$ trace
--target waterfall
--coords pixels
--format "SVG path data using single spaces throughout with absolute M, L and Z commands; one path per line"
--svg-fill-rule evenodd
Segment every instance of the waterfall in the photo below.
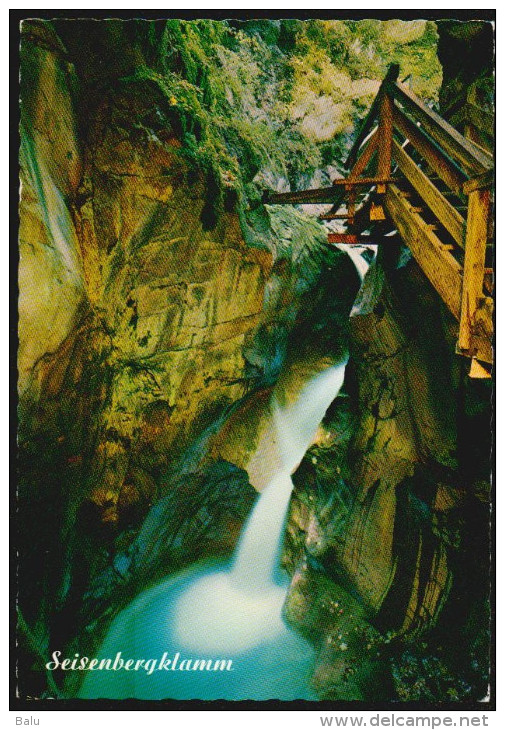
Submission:
M 367 249 L 367 246 L 357 246 L 346 244 L 336 244 L 334 248 L 338 248 L 346 253 L 354 264 L 359 277 L 362 283 L 370 265 L 361 254 Z
M 197 651 L 219 651 L 231 654 L 239 653 L 283 633 L 285 629 L 281 615 L 286 589 L 278 572 L 278 568 L 283 541 L 285 520 L 293 485 L 291 476 L 313 439 L 318 426 L 327 409 L 338 393 L 344 381 L 346 360 L 314 376 L 292 405 L 281 408 L 277 402 L 273 404 L 275 435 L 282 458 L 282 467 L 259 497 L 241 533 L 230 570 L 205 576 L 189 587 L 176 605 L 175 634 L 181 645 Z
M 118 651 L 125 657 L 179 656 L 186 658 L 220 658 L 233 662 L 233 672 L 213 672 L 89 672 L 79 692 L 81 698 L 193 699 L 264 700 L 274 698 L 282 700 L 318 699 L 310 686 L 315 650 L 302 636 L 291 630 L 283 620 L 282 611 L 290 581 L 279 569 L 286 517 L 293 485 L 291 476 L 312 442 L 325 412 L 337 395 L 343 383 L 347 359 L 320 372 L 303 387 L 293 402 L 287 397 L 272 401 L 273 424 L 271 442 L 280 454 L 279 467 L 257 500 L 240 536 L 232 560 L 226 563 L 200 564 L 145 590 L 114 619 L 99 652 L 99 658 L 114 657 Z
M 248 589 L 262 590 L 272 583 L 279 560 L 282 546 L 284 522 L 293 486 L 291 475 L 298 465 L 312 441 L 315 433 L 327 409 L 338 393 L 343 383 L 346 360 L 335 367 L 331 367 L 316 376 L 302 391 L 294 404 L 283 409 L 275 401 L 273 407 L 275 431 L 282 461 L 281 469 L 260 496 L 243 530 L 236 549 L 232 574 L 234 583 Z

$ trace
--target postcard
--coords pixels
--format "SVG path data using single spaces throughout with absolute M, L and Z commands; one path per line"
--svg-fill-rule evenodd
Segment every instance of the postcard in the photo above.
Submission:
M 85 710 L 104 700 L 108 709 L 194 707 L 197 702 L 283 707 L 398 708 L 488 708 L 493 701 L 492 540 L 494 241 L 494 27 L 492 11 L 458 11 L 444 18 L 427 11 L 371 16 L 351 12 L 203 14 L 140 12 L 134 16 L 44 11 L 19 23 L 19 209 L 17 439 L 16 701 L 38 709 L 58 704 Z

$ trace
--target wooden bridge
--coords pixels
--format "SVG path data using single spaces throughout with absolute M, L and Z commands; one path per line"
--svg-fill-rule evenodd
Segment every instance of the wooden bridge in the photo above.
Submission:
M 429 107 L 398 80 L 399 66 L 391 65 L 368 114 L 362 123 L 346 163 L 347 177 L 326 188 L 266 195 L 265 202 L 279 204 L 332 203 L 332 211 L 319 217 L 323 220 L 340 220 L 345 227 L 345 232 L 328 234 L 329 243 L 391 245 L 393 238 L 384 234 L 396 230 L 449 310 L 459 323 L 456 352 L 472 359 L 470 375 L 474 377 L 488 377 L 492 362 L 494 262 L 493 198 L 494 168 L 492 155 L 483 145 L 482 139 L 489 140 L 493 130 L 491 115 L 470 103 L 471 121 L 466 106 L 456 110 L 453 120 L 463 122 L 465 132 L 473 130 L 472 141 Z

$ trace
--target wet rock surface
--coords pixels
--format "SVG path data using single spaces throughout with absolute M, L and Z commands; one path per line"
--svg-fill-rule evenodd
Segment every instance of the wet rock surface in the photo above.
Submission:
M 482 650 L 488 639 L 489 616 L 487 598 L 489 547 L 481 482 L 490 446 L 485 430 L 474 431 L 487 409 L 485 387 L 468 379 L 451 348 L 451 324 L 413 261 L 404 270 L 387 269 L 379 294 L 360 293 L 365 306 L 351 318 L 351 357 L 344 387 L 320 427 L 314 443 L 294 476 L 295 486 L 283 560 L 294 575 L 288 602 L 290 621 L 302 629 L 311 622 L 299 596 L 300 566 L 308 581 L 329 578 L 359 604 L 363 623 L 380 636 L 384 663 L 395 691 L 402 700 L 467 699 L 485 696 L 489 666 L 487 652 Z M 330 641 L 332 630 L 323 629 L 325 656 L 336 650 Z M 398 305 L 410 301 L 409 312 Z M 375 290 L 375 275 L 369 286 Z
M 370 624 L 362 604 L 323 573 L 313 570 L 307 563 L 302 563 L 294 574 L 284 609 L 286 620 L 314 642 L 317 648 L 317 656 L 312 681 L 313 687 L 321 699 L 362 700 L 384 698 L 390 694 L 389 669 L 384 650 L 384 640 Z
M 324 184 L 341 172 L 333 164 L 349 146 L 353 117 L 367 107 L 383 74 L 379 53 L 390 60 L 392 25 L 370 44 L 378 49 L 372 78 L 365 77 L 356 48 L 347 54 L 356 79 L 335 70 L 297 20 L 228 28 L 156 25 L 152 38 L 140 27 L 112 21 L 102 25 L 31 21 L 23 23 L 21 131 L 19 419 L 20 649 L 24 694 L 72 696 L 77 688 L 43 672 L 51 649 L 93 650 L 116 613 L 143 588 L 197 560 L 230 555 L 256 492 L 266 486 L 272 393 L 287 405 L 313 373 L 351 352 L 344 389 L 330 409 L 296 475 L 282 563 L 293 578 L 285 609 L 286 620 L 314 642 L 319 652 L 312 685 L 322 699 L 480 699 L 486 687 L 488 611 L 489 394 L 485 384 L 470 383 L 453 353 L 453 327 L 413 262 L 403 266 L 373 265 L 348 321 L 359 281 L 345 253 L 327 249 L 323 227 L 300 210 L 260 205 L 260 190 Z M 311 36 L 322 34 L 335 63 L 354 26 L 316 25 Z M 399 34 L 412 53 L 430 39 L 434 28 L 423 21 Z M 432 46 L 422 88 L 431 99 L 439 72 Z M 313 125 L 325 103 L 326 116 L 319 131 Z M 304 52 L 289 60 L 290 49 L 298 43 Z M 267 62 L 287 78 L 264 71 Z

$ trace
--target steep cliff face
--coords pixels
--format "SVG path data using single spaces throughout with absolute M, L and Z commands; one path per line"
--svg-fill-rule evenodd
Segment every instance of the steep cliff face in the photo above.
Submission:
M 207 440 L 219 431 L 231 407 L 275 381 L 285 358 L 290 332 L 307 320 L 338 324 L 350 307 L 357 282 L 352 266 L 342 254 L 323 255 L 324 231 L 300 212 L 247 207 L 237 199 L 257 165 L 251 162 L 235 185 L 223 162 L 237 164 L 237 159 L 216 150 L 219 138 L 198 115 L 200 99 L 194 100 L 195 87 L 180 77 L 168 91 L 153 69 L 160 60 L 149 58 L 149 44 L 139 29 L 132 47 L 128 24 L 105 22 L 98 27 L 64 21 L 56 31 L 50 23 L 23 23 L 20 273 L 19 425 L 23 566 L 20 612 L 40 653 L 75 636 L 89 608 L 83 610 L 82 595 L 90 587 L 100 607 L 125 575 L 109 568 L 116 555 L 129 549 L 150 509 L 168 494 L 186 490 L 174 478 L 186 473 L 197 497 L 188 520 L 213 503 L 210 533 L 203 555 L 231 551 L 236 541 L 237 527 L 244 515 L 240 499 L 231 511 L 225 498 L 212 502 L 224 485 L 211 488 L 205 471 L 220 457 L 244 465 L 237 454 L 206 449 Z M 188 46 L 198 38 L 191 26 L 176 46 L 178 23 L 163 28 L 184 59 L 171 59 L 189 72 Z M 163 547 L 138 568 L 150 581 L 168 555 Z M 196 558 L 190 543 L 169 558 L 168 569 Z M 341 293 L 324 313 L 316 309 L 324 292 L 336 284 Z M 244 505 L 250 504 L 251 487 L 244 480 Z M 166 520 L 159 514 L 158 529 L 165 535 Z M 44 568 L 38 564 L 39 554 L 47 555 Z M 48 520 L 41 521 L 38 514 L 49 509 Z
M 489 508 L 491 460 L 491 385 L 468 378 L 468 363 L 454 354 L 457 326 L 406 249 L 384 248 L 369 273 L 351 316 L 351 357 L 347 375 L 348 399 L 338 399 L 298 472 L 285 560 L 293 568 L 302 560 L 288 599 L 289 618 L 303 628 L 308 616 L 298 606 L 328 605 L 327 592 L 321 573 L 332 576 L 339 589 L 333 595 L 340 607 L 328 613 L 322 640 L 332 645 L 336 660 L 322 666 L 319 678 L 323 692 L 344 679 L 356 696 L 366 697 L 371 675 L 356 669 L 372 650 L 390 656 L 394 689 L 400 699 L 434 701 L 438 698 L 463 699 L 485 697 L 489 678 L 489 595 L 490 561 Z M 439 104 L 443 114 L 456 115 L 467 101 L 493 112 L 493 37 L 490 23 L 439 22 L 438 54 L 444 68 Z M 351 632 L 371 625 L 380 631 L 379 645 L 367 635 L 340 652 L 337 638 L 346 634 L 352 611 Z M 462 124 L 461 131 L 491 150 L 492 138 Z
M 440 107 L 442 112 L 446 113 L 461 104 L 473 86 L 477 86 L 479 98 L 472 100 L 484 108 L 492 111 L 494 104 L 494 74 L 493 69 L 495 53 L 493 27 L 489 22 L 477 21 L 463 23 L 448 20 L 437 22 L 439 36 L 438 53 L 443 70 L 443 76 L 440 91 Z
M 473 425 L 486 421 L 486 396 L 469 387 L 451 350 L 450 323 L 413 262 L 397 270 L 391 261 L 374 266 L 350 325 L 347 319 L 360 283 L 352 264 L 343 252 L 327 249 L 323 227 L 299 210 L 261 205 L 261 189 L 326 183 L 337 174 L 356 120 L 371 102 L 389 61 L 400 60 L 403 74 L 415 73 L 414 89 L 426 98 L 436 99 L 441 70 L 435 55 L 436 30 L 432 23 L 287 21 L 213 22 L 28 21 L 22 27 L 20 260 L 19 439 L 21 542 L 20 607 L 25 693 L 61 692 L 64 680 L 43 678 L 41 659 L 57 648 L 93 650 L 116 611 L 147 585 L 197 559 L 230 554 L 256 492 L 265 486 L 276 462 L 264 463 L 271 422 L 270 394 L 288 403 L 312 374 L 352 352 L 344 392 L 337 398 L 297 474 L 283 560 L 294 579 L 286 605 L 286 618 L 321 647 L 313 681 L 322 698 L 390 697 L 393 690 L 383 679 L 391 663 L 390 641 L 417 636 L 436 624 L 451 588 L 469 609 L 459 623 L 474 654 L 484 644 L 485 620 L 472 644 L 471 620 L 485 604 L 485 581 L 478 583 L 479 535 L 470 540 L 469 517 L 485 510 L 486 444 L 468 438 Z M 405 691 L 408 659 L 393 666 L 397 695 Z M 465 601 L 470 585 L 462 567 L 471 565 L 479 600 Z
M 287 604 L 289 620 L 303 628 L 312 609 L 320 604 L 328 610 L 327 587 L 321 575 L 334 579 L 333 597 L 323 630 L 323 641 L 331 646 L 336 658 L 326 666 L 323 654 L 319 680 L 322 691 L 333 695 L 336 684 L 352 682 L 349 691 L 364 699 L 377 693 L 372 680 L 393 670 L 392 682 L 400 698 L 433 701 L 438 697 L 457 699 L 484 696 L 488 680 L 489 582 L 489 498 L 491 395 L 489 384 L 468 379 L 468 365 L 454 354 L 455 325 L 413 259 L 397 268 L 391 252 L 381 254 L 369 273 L 351 321 L 351 359 L 347 369 L 347 393 L 335 402 L 294 479 L 297 485 L 287 539 L 286 563 L 296 570 Z M 336 639 L 344 636 L 345 655 Z M 368 667 L 371 656 L 376 668 Z

